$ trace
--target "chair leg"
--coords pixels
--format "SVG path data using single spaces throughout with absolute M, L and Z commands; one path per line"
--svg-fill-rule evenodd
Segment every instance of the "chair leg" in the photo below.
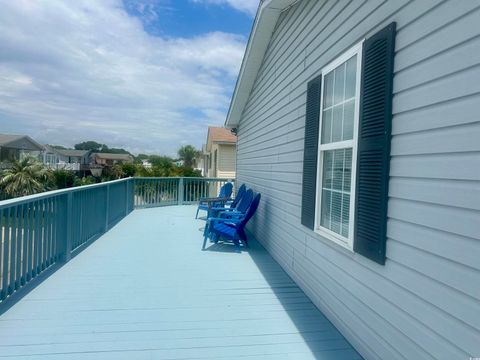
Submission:
M 240 242 L 238 239 L 235 239 L 233 240 L 235 248 L 235 252 L 240 253 L 241 253 Z
M 205 250 L 207 239 L 208 235 L 207 237 L 207 234 L 205 234 L 202 247 L 202 250 Z
M 197 219 L 198 218 L 199 208 L 198 206 L 197 209 L 195 219 Z

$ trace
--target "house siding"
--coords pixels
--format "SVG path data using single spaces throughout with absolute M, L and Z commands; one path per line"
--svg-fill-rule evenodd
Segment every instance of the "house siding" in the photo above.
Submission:
M 303 0 L 284 12 L 279 19 L 238 128 L 237 155 L 237 180 L 262 193 L 262 202 L 248 228 L 366 359 L 466 359 L 480 354 L 480 184 L 480 118 L 478 114 L 480 99 L 480 7 L 477 1 L 332 1 Z M 301 207 L 306 85 L 308 81 L 320 73 L 321 68 L 360 40 L 373 34 L 393 21 L 397 23 L 388 215 L 386 264 L 382 266 L 338 246 L 300 224 Z
M 235 145 L 226 145 L 218 144 L 219 149 L 218 156 L 219 154 L 218 165 L 218 176 L 220 177 L 235 178 L 236 158 L 236 154 Z

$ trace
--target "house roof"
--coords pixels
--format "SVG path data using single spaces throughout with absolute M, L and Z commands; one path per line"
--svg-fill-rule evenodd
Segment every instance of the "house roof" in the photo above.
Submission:
M 209 127 L 208 130 L 207 141 L 207 145 L 213 143 L 213 142 L 220 143 L 236 143 L 237 139 L 235 135 L 232 134 L 230 130 L 222 127 Z
M 0 134 L 0 146 L 6 147 L 10 147 L 29 150 L 35 150 L 40 151 L 44 149 L 42 145 L 38 143 L 27 135 Z M 26 146 L 25 142 L 28 142 L 30 146 Z
M 94 153 L 95 157 L 102 159 L 111 160 L 124 160 L 129 161 L 133 159 L 131 155 L 127 154 L 106 153 Z
M 64 149 L 55 149 L 56 152 L 64 156 L 75 157 L 82 157 L 86 155 L 91 151 L 89 150 L 82 150 Z
M 249 97 L 269 43 L 281 12 L 300 0 L 264 0 L 260 4 L 249 39 L 237 81 L 225 123 L 226 128 L 235 128 L 239 123 L 240 119 Z

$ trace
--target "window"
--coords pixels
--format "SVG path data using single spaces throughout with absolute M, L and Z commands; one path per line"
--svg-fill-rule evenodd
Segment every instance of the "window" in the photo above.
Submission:
M 317 181 L 317 189 L 315 230 L 324 236 L 348 248 L 353 250 L 353 230 L 355 191 L 355 175 L 359 110 L 362 43 L 360 43 L 322 69 L 322 82 L 318 152 Z
M 307 82 L 301 214 L 301 224 L 327 238 L 381 265 L 385 264 L 386 256 L 389 175 L 395 48 L 396 23 L 392 22 L 352 48 L 322 69 L 320 74 Z

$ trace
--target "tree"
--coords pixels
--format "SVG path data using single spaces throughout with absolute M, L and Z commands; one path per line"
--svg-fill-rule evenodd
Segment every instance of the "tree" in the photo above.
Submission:
M 68 148 L 60 145 L 50 145 L 51 148 L 62 150 L 68 150 Z
M 4 171 L 0 180 L 0 186 L 2 189 L 8 196 L 15 197 L 30 195 L 48 190 L 48 185 L 52 174 L 37 160 L 31 157 L 26 157 L 21 160 L 13 162 L 11 168 L 4 170 Z
M 73 172 L 67 170 L 61 169 L 57 169 L 52 172 L 52 181 L 54 182 L 54 186 L 59 189 L 69 188 L 74 186 L 76 176 L 75 176 Z
M 125 154 L 133 155 L 126 150 L 121 148 L 109 148 L 106 144 L 102 144 L 95 141 L 87 141 L 77 144 L 75 144 L 74 147 L 77 150 L 90 150 L 94 152 L 103 153 Z
M 159 177 L 167 177 L 174 176 L 174 172 L 175 168 L 174 167 L 173 161 L 170 157 L 164 156 L 152 155 L 149 157 L 149 161 L 152 165 L 152 175 Z
M 184 145 L 177 152 L 180 159 L 184 162 L 183 166 L 187 168 L 193 168 L 196 164 L 197 158 L 199 158 L 201 154 L 201 152 L 193 147 L 192 145 Z
M 107 148 L 108 150 L 108 148 L 105 144 L 101 144 L 94 141 L 87 141 L 85 142 L 84 142 L 77 144 L 74 145 L 75 150 L 91 150 L 95 152 L 99 152 L 104 149 Z

